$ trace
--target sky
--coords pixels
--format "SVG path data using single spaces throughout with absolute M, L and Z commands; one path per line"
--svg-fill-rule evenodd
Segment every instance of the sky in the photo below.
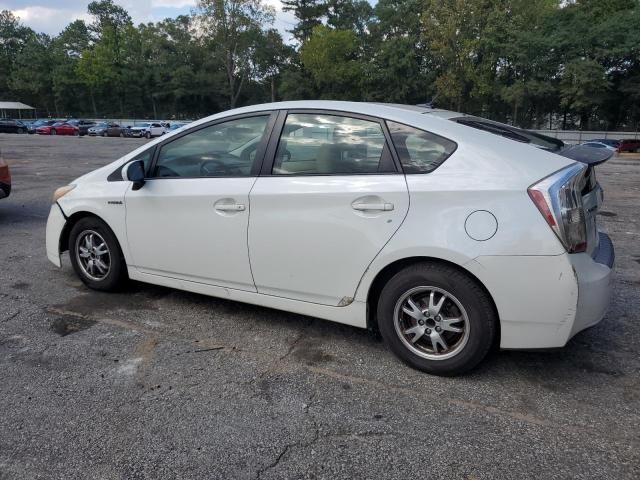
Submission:
M 55 35 L 61 32 L 68 24 L 77 19 L 91 20 L 86 9 L 91 0 L 0 0 L 0 10 L 9 10 L 19 17 L 22 23 L 39 32 Z M 128 10 L 135 24 L 158 21 L 168 17 L 175 17 L 182 14 L 188 14 L 196 4 L 196 0 L 118 0 L 114 1 Z M 276 11 L 276 18 L 274 26 L 282 33 L 286 41 L 290 40 L 290 35 L 285 32 L 291 29 L 294 23 L 294 18 L 291 13 L 282 11 L 280 0 L 262 0 L 267 4 L 273 6 Z

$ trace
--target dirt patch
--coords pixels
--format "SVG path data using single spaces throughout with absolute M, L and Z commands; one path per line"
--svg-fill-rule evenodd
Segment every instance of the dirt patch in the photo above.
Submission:
M 295 349 L 292 354 L 293 357 L 309 366 L 313 366 L 331 362 L 335 357 L 319 348 L 318 346 L 307 343 L 300 343 Z
M 89 328 L 98 323 L 94 320 L 78 316 L 67 315 L 63 315 L 51 321 L 50 329 L 61 336 L 66 336 Z
M 154 310 L 158 308 L 154 305 L 154 300 L 161 297 L 147 296 L 141 293 L 131 293 L 127 292 L 119 293 L 110 293 L 93 292 L 86 294 L 82 294 L 72 298 L 67 302 L 50 306 L 54 309 L 74 312 L 81 316 L 93 316 L 107 312 L 119 310 L 133 311 L 148 310 Z

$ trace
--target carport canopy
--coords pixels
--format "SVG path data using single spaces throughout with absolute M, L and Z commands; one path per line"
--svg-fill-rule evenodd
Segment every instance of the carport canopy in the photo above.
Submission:
M 32 111 L 36 109 L 23 103 L 19 102 L 0 101 L 0 118 L 5 118 L 9 116 L 16 116 L 14 115 L 8 115 L 7 112 L 17 111 L 18 115 L 18 118 L 22 118 L 22 112 L 26 110 Z

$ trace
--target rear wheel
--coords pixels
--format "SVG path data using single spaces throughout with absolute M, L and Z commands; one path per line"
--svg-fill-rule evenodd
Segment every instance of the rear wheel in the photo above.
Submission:
M 115 291 L 123 284 L 127 277 L 127 270 L 123 255 L 115 235 L 105 223 L 99 219 L 94 217 L 81 218 L 72 228 L 69 237 L 69 252 L 72 265 L 76 273 L 85 284 L 93 289 L 104 291 Z
M 52 128 L 50 131 L 50 135 L 57 135 L 57 131 L 56 130 Z
M 439 375 L 457 375 L 472 369 L 487 355 L 496 334 L 497 319 L 489 297 L 473 278 L 458 269 L 438 263 L 421 263 L 406 268 L 394 275 L 382 290 L 378 303 L 377 316 L 380 333 L 391 350 L 406 363 L 413 367 L 426 372 Z
M 17 134 L 24 134 L 25 132 L 25 130 L 21 128 L 18 128 L 17 130 Z

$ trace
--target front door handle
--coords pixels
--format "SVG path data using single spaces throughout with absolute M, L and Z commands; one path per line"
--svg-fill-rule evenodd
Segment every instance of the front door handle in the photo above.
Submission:
M 246 207 L 245 206 L 244 204 L 217 204 L 219 205 L 215 205 L 215 209 L 219 211 L 228 212 L 233 212 L 244 211 Z
M 357 202 L 359 203 L 353 203 L 352 206 L 353 209 L 359 211 L 394 211 L 394 204 L 385 202 L 386 203 L 363 203 Z

